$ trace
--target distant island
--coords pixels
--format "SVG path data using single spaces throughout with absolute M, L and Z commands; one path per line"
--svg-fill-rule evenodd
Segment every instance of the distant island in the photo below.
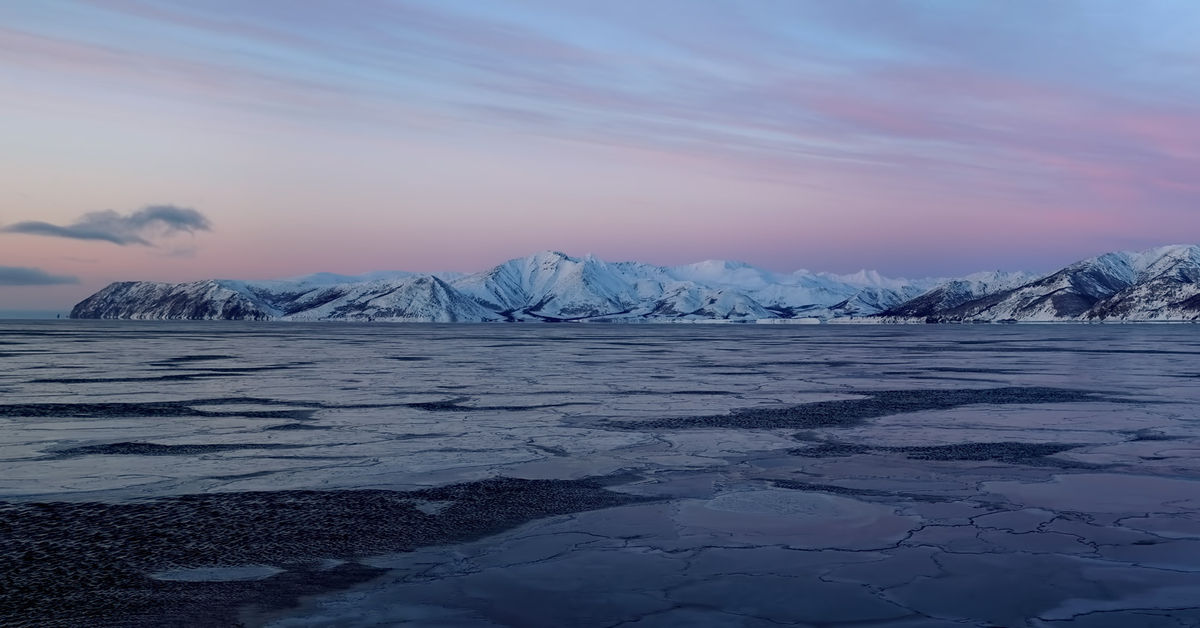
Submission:
M 776 273 L 738 262 L 708 261 L 678 267 L 663 267 L 635 262 L 607 262 L 591 256 L 575 258 L 559 252 L 544 252 L 507 262 L 475 274 L 386 272 L 346 276 L 323 273 L 293 279 L 269 281 L 209 280 L 183 283 L 115 282 L 75 305 L 70 317 L 80 319 L 247 320 L 416 322 L 520 322 L 779 323 L 874 322 L 878 323 L 1200 321 L 1200 245 L 1171 245 L 1138 252 L 1115 252 L 1083 260 L 1046 275 L 1017 272 L 982 272 L 958 278 L 892 279 L 867 270 L 849 275 L 810 272 Z

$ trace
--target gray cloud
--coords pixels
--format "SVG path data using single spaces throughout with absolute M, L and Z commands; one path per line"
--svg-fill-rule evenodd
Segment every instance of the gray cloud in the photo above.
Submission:
M 151 246 L 151 238 L 183 232 L 210 231 L 211 223 L 204 215 L 194 209 L 165 205 L 153 205 L 124 215 L 112 210 L 107 210 L 87 213 L 74 223 L 67 225 L 57 225 L 40 221 L 24 221 L 0 228 L 4 232 L 68 238 L 74 239 L 107 241 L 122 246 L 133 244 Z
M 0 266 L 0 285 L 7 286 L 27 286 L 73 284 L 79 283 L 78 277 L 53 275 L 37 268 Z

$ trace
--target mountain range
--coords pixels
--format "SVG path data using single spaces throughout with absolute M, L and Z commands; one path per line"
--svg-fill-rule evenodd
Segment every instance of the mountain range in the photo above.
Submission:
M 1193 321 L 1200 319 L 1200 246 L 1172 245 L 1139 252 L 1117 252 L 1082 260 L 1045 276 L 1022 272 L 982 272 L 958 278 L 891 279 L 869 270 L 849 275 L 810 272 L 776 273 L 738 262 L 710 261 L 667 268 L 636 262 L 607 262 L 594 257 L 572 257 L 559 252 L 544 252 L 508 261 L 479 274 L 379 272 L 354 277 L 323 273 L 285 280 L 249 281 L 215 279 L 183 283 L 116 282 L 74 306 L 71 318 L 441 322 L 537 321 L 648 322 L 848 322 Z

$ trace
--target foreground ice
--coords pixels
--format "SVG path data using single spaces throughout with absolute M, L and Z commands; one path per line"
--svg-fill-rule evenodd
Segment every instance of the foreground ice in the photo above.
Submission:
M 1180 326 L 808 327 L 409 326 L 70 322 L 0 323 L 0 582 L 0 618 L 15 625 L 106 622 L 313 625 L 584 626 L 796 625 L 931 626 L 1200 626 L 1200 416 L 1200 338 Z

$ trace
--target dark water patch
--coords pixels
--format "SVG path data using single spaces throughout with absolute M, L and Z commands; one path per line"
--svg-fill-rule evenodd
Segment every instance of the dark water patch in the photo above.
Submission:
M 960 344 L 954 345 L 915 345 L 909 348 L 914 351 L 935 352 L 1007 353 L 1057 353 L 1066 354 L 1163 355 L 1179 355 L 1200 356 L 1200 352 L 1164 349 L 1119 349 L 1115 348 L 1099 349 L 1094 349 L 1075 347 L 1061 347 L 1018 345 L 986 347 L 964 346 Z
M 263 455 L 256 457 L 261 459 L 282 460 L 351 460 L 360 461 L 364 459 L 364 456 L 358 455 L 315 455 Z
M 75 355 L 85 352 L 68 352 L 37 349 L 26 349 L 23 350 L 0 352 L 0 357 L 10 357 L 14 358 L 19 357 L 39 355 Z
M 747 362 L 743 363 L 733 362 L 722 362 L 700 361 L 695 366 L 706 369 L 722 369 L 726 370 L 749 369 L 759 367 L 761 363 L 757 362 Z
M 791 406 L 738 409 L 724 415 L 676 417 L 642 421 L 613 421 L 601 424 L 610 428 L 631 430 L 721 428 L 752 429 L 806 429 L 853 425 L 872 418 L 923 411 L 946 410 L 968 405 L 986 404 L 991 405 L 1065 403 L 1116 401 L 1094 392 L 1040 387 L 1005 387 L 985 389 L 869 391 L 864 399 L 824 401 Z
M 317 402 L 286 400 L 258 397 L 215 397 L 213 398 L 204 398 L 180 402 L 191 405 L 235 405 L 248 404 L 272 406 L 297 407 L 326 407 L 324 404 Z
M 240 625 L 239 611 L 250 606 L 275 610 L 295 605 L 298 598 L 358 584 L 384 572 L 352 563 L 324 571 L 316 566 L 323 559 L 355 560 L 360 557 L 474 540 L 539 518 L 649 501 L 645 498 L 606 490 L 599 481 L 494 479 L 409 492 L 373 490 L 212 493 L 124 503 L 0 503 L 0 615 L 13 625 Z M 162 581 L 147 576 L 167 569 L 268 564 L 287 571 L 261 580 L 216 582 Z M 426 502 L 450 502 L 437 513 L 427 513 L 416 506 Z
M 816 458 L 837 457 L 844 457 L 871 452 L 872 448 L 868 446 L 848 443 L 822 443 L 815 446 L 804 448 L 796 448 L 788 450 L 789 455 L 793 455 Z
M 382 436 L 387 440 L 393 440 L 400 441 L 424 439 L 440 438 L 454 436 L 454 435 L 446 433 L 408 433 L 406 434 L 391 434 Z
M 57 384 L 83 384 L 106 383 L 131 383 L 140 382 L 191 381 L 200 379 L 217 378 L 244 375 L 244 373 L 220 373 L 204 372 L 202 373 L 179 373 L 155 376 L 109 377 L 75 377 L 41 378 L 31 380 L 27 383 L 42 384 L 52 383 Z
M 619 390 L 606 393 L 615 396 L 636 396 L 641 395 L 664 396 L 733 396 L 742 394 L 735 391 L 721 390 L 670 390 L 666 391 L 646 390 Z
M 286 370 L 300 366 L 311 365 L 313 362 L 295 362 L 287 364 L 252 367 L 187 367 L 190 372 L 186 373 L 172 373 L 163 375 L 116 377 L 81 377 L 59 378 L 41 378 L 29 380 L 29 383 L 83 384 L 96 383 L 125 383 L 163 381 L 187 381 L 203 379 L 253 375 L 264 372 Z M 174 367 L 179 365 L 170 365 Z
M 1167 435 L 1157 430 L 1147 428 L 1129 432 L 1122 432 L 1132 435 L 1131 441 L 1163 441 L 1184 440 L 1185 437 Z
M 219 354 L 195 354 L 172 357 L 148 363 L 152 366 L 168 367 L 198 362 L 237 359 L 235 356 Z
M 87 455 L 126 455 L 159 456 L 198 455 L 227 451 L 253 449 L 267 450 L 276 449 L 292 449 L 308 447 L 310 445 L 302 445 L 271 443 L 233 443 L 168 445 L 139 442 L 121 442 L 105 444 L 82 446 L 52 451 L 59 457 L 71 457 Z
M 177 402 L 109 402 L 87 403 L 41 403 L 0 405 L 0 417 L 59 418 L 76 417 L 87 418 L 176 417 L 227 417 L 268 418 L 302 420 L 311 418 L 317 410 L 296 408 L 281 410 L 219 411 L 200 410 L 192 406 L 205 405 L 245 404 L 294 406 L 303 405 L 316 405 L 251 398 L 241 399 L 233 398 L 219 398 Z
M 219 475 L 209 476 L 213 479 L 224 480 L 238 480 L 251 479 L 265 477 L 276 474 L 281 472 L 281 470 L 262 470 L 264 471 L 259 471 L 236 474 Z
M 841 360 L 784 360 L 780 361 L 772 361 L 756 362 L 755 366 L 801 366 L 820 367 L 837 368 L 856 365 L 856 362 Z
M 710 373 L 711 375 L 726 376 L 764 375 L 769 375 L 773 374 L 767 371 L 753 370 L 747 370 L 743 371 L 715 371 Z
M 581 405 L 596 405 L 589 402 L 567 402 L 547 404 L 515 405 L 471 406 L 460 404 L 468 398 L 457 398 L 452 400 L 425 402 L 404 403 L 399 405 L 406 407 L 433 412 L 471 412 L 494 411 L 499 412 L 532 410 Z
M 970 374 L 1022 374 L 1028 372 L 1015 369 L 993 368 L 971 367 L 925 367 L 920 370 L 935 372 L 957 373 Z
M 1002 344 L 1008 344 L 1026 342 L 1026 340 L 1009 338 L 999 338 L 995 339 L 965 339 L 952 341 L 961 345 L 979 345 Z M 1079 338 L 1053 337 L 1047 337 L 1043 339 L 1039 339 L 1040 342 L 1078 342 Z
M 1101 466 L 1065 460 L 1047 458 L 1056 454 L 1083 446 L 1078 444 L 1003 442 L 979 442 L 932 446 L 876 446 L 846 443 L 823 443 L 814 447 L 790 449 L 788 454 L 806 457 L 836 457 L 875 453 L 898 454 L 908 459 L 936 461 L 989 461 L 1036 466 L 1053 466 L 1065 468 L 1099 468 Z
M 236 373 L 256 373 L 286 370 L 304 366 L 311 366 L 316 364 L 316 362 L 308 361 L 297 361 L 287 363 L 259 366 L 237 367 L 199 367 L 194 369 L 202 372 L 227 374 Z
M 292 409 L 288 410 L 246 410 L 222 412 L 205 412 L 200 416 L 236 417 L 265 419 L 272 419 L 302 421 L 311 420 L 318 410 L 315 409 Z
M 23 366 L 22 369 L 27 371 L 36 370 L 77 370 L 90 368 L 88 366 L 82 365 L 70 365 L 48 364 L 38 364 L 40 365 Z
M 100 403 L 45 403 L 0 405 L 0 417 L 68 417 L 113 418 L 156 416 L 173 417 L 186 417 L 207 416 L 207 414 L 192 408 L 186 404 L 167 402 L 104 402 Z
M 891 374 L 903 376 L 911 380 L 946 381 L 969 382 L 980 383 L 989 382 L 1002 383 L 1004 382 L 995 378 L 974 377 L 966 377 L 925 374 L 927 375 L 913 374 L 909 374 L 901 372 L 892 372 Z
M 18 336 L 22 337 L 29 336 L 36 337 L 59 336 L 68 336 L 75 335 L 71 332 L 47 331 L 41 331 L 25 329 L 21 329 L 8 332 L 7 333 L 13 336 Z M 4 344 L 9 344 L 9 342 L 5 342 Z
M 469 400 L 469 397 L 459 397 L 454 399 L 428 402 L 417 402 L 402 404 L 407 407 L 412 408 L 435 412 L 440 411 L 465 411 L 465 407 L 460 402 Z
M 569 457 L 569 452 L 561 447 L 533 444 L 529 444 L 533 448 L 542 451 L 556 457 Z
M 899 491 L 891 491 L 876 489 L 854 488 L 828 484 L 813 483 L 781 479 L 771 481 L 772 486 L 780 488 L 810 492 L 818 492 L 845 496 L 860 497 L 897 498 L 934 503 L 960 501 L 959 498 Z
M 409 362 L 426 361 L 433 359 L 427 356 L 388 356 L 387 359 L 395 361 L 405 362 Z
M 1072 348 L 1070 349 L 1057 349 L 1052 351 L 1075 353 L 1100 354 L 1135 355 L 1177 355 L 1200 356 L 1200 352 L 1194 351 L 1169 350 L 1151 349 L 1092 349 Z M 1023 347 L 1022 351 L 1036 352 L 1049 351 L 1052 349 L 1039 347 Z
M 982 442 L 932 446 L 890 447 L 883 450 L 901 453 L 908 459 L 947 461 L 996 461 L 1017 464 L 1040 463 L 1042 458 L 1080 447 L 1079 444 L 1006 442 Z
M 275 425 L 262 428 L 266 431 L 282 431 L 305 430 L 323 430 L 332 429 L 328 426 L 322 426 L 303 423 L 286 423 L 284 424 Z

